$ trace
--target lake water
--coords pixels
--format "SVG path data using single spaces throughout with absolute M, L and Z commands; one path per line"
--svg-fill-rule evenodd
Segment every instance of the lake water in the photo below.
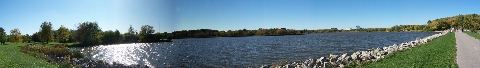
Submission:
M 366 50 L 372 48 L 387 46 L 413 40 L 417 37 L 421 38 L 435 34 L 434 32 L 341 32 L 337 33 L 324 33 L 301 35 L 273 36 L 261 36 L 239 37 L 199 38 L 175 39 L 171 42 L 153 43 L 149 44 L 141 43 L 110 45 L 105 45 L 81 48 L 83 53 L 90 54 L 88 56 L 94 59 L 104 60 L 106 62 L 115 62 L 128 65 L 147 65 L 151 67 L 232 67 L 258 67 L 263 65 L 287 61 L 292 62 L 298 62 L 306 60 L 310 58 L 317 58 L 331 54 L 338 54 L 349 53 L 360 50 Z

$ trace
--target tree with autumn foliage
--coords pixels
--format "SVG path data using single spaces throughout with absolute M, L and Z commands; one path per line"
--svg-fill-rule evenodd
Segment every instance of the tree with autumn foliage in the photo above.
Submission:
M 60 43 L 65 43 L 69 40 L 70 36 L 70 32 L 68 28 L 67 28 L 62 25 L 61 26 L 61 27 L 57 29 L 57 37 L 56 37 Z
M 18 43 L 23 41 L 23 40 L 20 30 L 17 28 L 14 29 L 10 31 L 10 35 L 9 38 L 10 42 L 14 43 Z

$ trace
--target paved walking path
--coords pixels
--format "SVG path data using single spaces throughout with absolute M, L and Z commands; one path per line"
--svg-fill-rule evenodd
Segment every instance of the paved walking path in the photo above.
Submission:
M 480 41 L 462 32 L 455 32 L 456 43 L 457 51 L 456 61 L 459 67 L 460 68 L 476 68 L 480 67 Z

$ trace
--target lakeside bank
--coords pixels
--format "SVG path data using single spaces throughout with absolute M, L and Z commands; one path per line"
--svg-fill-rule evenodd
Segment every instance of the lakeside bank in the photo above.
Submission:
M 393 39 L 397 39 L 403 38 L 407 36 L 409 36 L 410 39 L 404 39 L 403 43 L 404 42 L 406 42 L 416 37 L 422 37 L 429 36 L 433 34 L 435 33 L 433 33 L 428 35 L 422 36 L 418 36 L 414 35 L 414 36 L 411 35 L 399 36 L 396 34 L 401 34 L 403 35 L 403 33 L 392 33 L 395 34 L 390 36 L 396 36 L 398 37 L 393 38 L 389 38 L 384 40 Z M 327 35 L 323 34 L 320 36 L 318 36 L 314 34 L 310 34 L 310 36 L 308 35 L 301 35 L 299 36 L 312 37 L 319 37 L 323 38 L 332 35 Z M 289 37 L 298 38 L 302 38 L 298 36 L 274 36 L 276 39 L 276 37 L 283 38 Z M 277 48 L 281 45 L 277 44 L 265 44 L 269 46 L 272 45 L 277 46 L 274 48 Z M 190 54 L 189 55 L 179 56 L 173 56 L 176 57 L 184 57 L 186 56 L 195 57 Z M 308 59 L 308 57 L 304 58 L 295 60 L 297 61 L 301 61 L 305 59 Z M 394 42 L 396 43 L 380 44 L 383 45 L 387 45 L 392 44 L 399 43 L 401 42 Z M 371 37 L 380 36 L 378 35 L 372 35 L 368 36 L 363 36 L 366 37 Z M 372 47 L 361 48 L 360 50 L 365 50 Z M 338 35 L 338 33 L 337 33 L 329 33 L 327 34 Z M 207 55 L 209 56 L 213 56 L 222 53 L 216 53 L 218 54 L 212 53 L 215 55 Z M 202 65 L 197 63 L 200 61 L 195 61 L 197 66 Z M 211 64 L 215 64 L 211 62 L 206 62 L 204 63 Z M 223 51 L 223 53 L 235 53 L 233 52 L 227 52 Z M 252 50 L 257 52 L 261 52 L 263 51 L 256 50 Z M 190 39 L 190 41 L 193 40 L 199 40 L 201 39 Z M 271 37 L 260 37 L 263 38 L 273 38 Z M 291 43 L 286 43 L 287 46 L 291 46 L 293 45 L 287 45 Z M 164 48 L 153 48 L 156 49 L 166 49 Z M 214 51 L 220 51 L 216 49 L 221 49 L 219 48 L 213 48 L 217 50 Z M 184 44 L 195 44 L 191 43 L 185 43 L 184 41 Z M 184 47 L 182 46 L 174 45 L 177 47 Z M 304 46 L 292 46 L 294 47 L 302 47 Z M 253 44 L 256 45 L 265 45 L 263 44 Z M 289 50 L 298 50 L 296 49 L 290 49 L 289 47 Z M 249 38 L 257 38 L 255 37 L 246 37 Z M 219 39 L 217 38 L 208 38 L 211 39 Z M 200 53 L 198 52 L 189 52 L 192 53 Z M 328 53 L 324 53 L 326 54 L 321 54 L 324 55 L 328 55 Z M 208 46 L 208 48 L 212 48 L 212 46 Z M 104 61 L 110 62 L 112 61 L 105 60 Z M 240 60 L 235 60 L 235 62 L 238 62 Z M 318 40 L 316 41 L 311 41 L 314 42 L 319 42 Z M 347 52 L 354 52 L 354 50 L 350 51 Z M 284 39 L 287 40 L 291 40 L 291 38 L 289 39 Z M 373 46 L 376 47 L 382 47 L 380 46 Z M 187 52 L 180 52 L 183 53 L 189 53 Z M 245 65 L 251 65 L 249 64 L 242 64 Z M 193 49 L 197 49 L 199 47 L 197 47 Z M 317 58 L 320 55 L 316 55 Z M 214 42 L 219 42 L 217 41 L 211 41 Z M 237 41 L 231 41 L 234 42 L 239 42 Z M 166 54 L 160 54 L 163 55 L 168 55 Z M 242 58 L 240 57 L 234 57 L 237 58 Z M 260 65 L 254 65 L 257 66 L 262 66 Z M 201 40 L 206 40 L 207 39 L 203 39 Z M 237 47 L 240 48 L 244 48 L 242 47 Z M 246 50 L 249 51 L 253 51 L 251 50 Z M 319 51 L 317 50 L 312 50 L 315 51 Z M 337 54 L 341 54 L 339 53 L 334 53 Z M 162 55 L 161 58 L 164 58 Z M 234 67 L 232 66 L 227 66 L 230 67 Z M 409 33 L 411 32 L 407 32 L 405 33 Z M 359 43 L 361 42 L 357 42 L 357 44 Z M 386 43 L 388 42 L 384 42 L 382 43 Z M 262 47 L 260 48 L 264 48 L 266 47 Z M 188 49 L 186 50 L 190 50 L 192 49 Z M 173 51 L 177 51 L 179 50 L 175 50 Z M 196 50 L 194 51 L 198 51 L 200 50 Z M 268 50 L 266 51 L 270 51 L 272 50 Z M 199 63 L 203 63 L 205 62 L 201 62 Z M 170 57 L 166 57 L 169 58 L 170 60 Z M 345 33 L 340 33 L 343 34 Z M 361 34 L 364 35 L 366 34 Z M 357 36 L 359 35 L 354 35 Z M 335 39 L 337 38 L 332 38 Z M 248 43 L 251 44 L 253 43 Z M 304 45 L 306 44 L 301 44 Z M 314 44 L 317 45 L 319 44 Z M 191 48 L 193 47 L 188 47 Z M 297 49 L 300 50 L 302 49 Z M 124 53 L 126 52 L 121 52 Z M 228 60 L 231 61 L 233 60 Z M 237 64 L 239 63 L 234 63 Z M 356 32 L 355 34 L 357 34 Z M 348 37 L 347 35 L 346 37 Z M 349 38 L 351 38 L 350 36 Z M 382 41 L 384 41 L 383 39 Z M 308 43 L 307 41 L 306 43 Z M 244 44 L 243 46 L 245 46 Z M 165 47 L 164 45 L 163 47 Z M 167 45 L 166 47 L 168 47 Z M 234 48 L 233 50 L 235 50 Z M 324 48 L 323 50 L 325 50 Z M 238 51 L 237 49 L 236 51 Z M 111 53 L 110 51 L 109 53 Z M 311 57 L 313 57 L 312 55 Z M 247 56 L 246 58 L 248 58 Z M 295 58 L 294 56 L 293 58 Z M 265 64 L 264 62 L 263 64 Z M 196 43 L 198 45 L 196 42 L 195 45 Z
M 275 65 L 264 65 L 260 68 L 268 68 L 272 67 L 277 68 L 300 67 L 313 68 L 336 67 L 344 67 L 346 66 L 351 67 L 355 67 L 364 65 L 372 62 L 373 61 L 375 62 L 382 59 L 397 54 L 398 51 L 400 55 L 403 51 L 408 51 L 412 49 L 413 47 L 417 47 L 421 45 L 427 45 L 434 46 L 436 42 L 428 43 L 426 42 L 429 42 L 441 36 L 445 35 L 451 31 L 447 30 L 446 30 L 441 33 L 426 37 L 421 39 L 417 39 L 412 41 L 399 44 L 395 44 L 391 46 L 378 48 L 367 51 L 358 51 L 351 54 L 347 54 L 347 53 L 339 55 L 331 55 L 327 57 L 321 57 L 318 59 L 309 59 L 303 62 L 299 62 L 299 63 L 295 62 L 291 63 L 283 63 Z M 451 34 L 447 35 L 451 37 Z M 451 66 L 456 66 L 456 64 L 455 64 Z M 441 41 L 436 41 L 439 42 L 443 42 Z M 454 41 L 453 44 L 455 43 Z M 408 58 L 403 58 L 406 59 Z
M 6 44 L 2 45 L 0 45 L 0 68 L 37 68 L 41 67 L 46 68 L 58 68 L 58 65 L 54 63 L 51 63 L 47 61 L 28 54 L 24 53 L 20 51 L 20 47 L 26 45 L 26 43 L 18 43 L 18 44 L 7 42 Z

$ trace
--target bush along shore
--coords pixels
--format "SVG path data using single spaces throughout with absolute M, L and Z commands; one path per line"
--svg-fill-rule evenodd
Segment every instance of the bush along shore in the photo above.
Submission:
M 84 58 L 84 55 L 78 50 L 71 50 L 65 46 L 67 45 L 65 44 L 57 44 L 53 46 L 47 46 L 35 44 L 29 44 L 25 46 L 23 46 L 21 47 L 21 51 L 34 56 L 38 58 L 44 59 L 48 61 L 48 62 L 52 62 L 58 64 L 60 68 L 61 67 L 65 67 L 70 68 L 74 67 L 79 68 L 112 68 L 110 67 L 119 68 L 148 68 L 148 66 L 144 65 L 128 65 L 118 64 L 114 62 L 111 64 L 107 63 L 102 60 L 98 60 L 96 61 L 88 58 Z
M 259 68 L 294 68 L 292 67 L 299 68 L 325 68 L 340 67 L 342 68 L 348 65 L 358 65 L 367 63 L 385 58 L 387 55 L 391 55 L 397 52 L 400 52 L 426 43 L 432 41 L 432 40 L 451 32 L 451 30 L 445 30 L 440 33 L 429 36 L 426 37 L 421 39 L 417 38 L 417 39 L 412 41 L 399 44 L 394 44 L 391 46 L 373 49 L 366 51 L 358 51 L 354 52 L 351 54 L 347 54 L 347 53 L 339 55 L 333 55 L 331 54 L 327 57 L 321 57 L 318 59 L 309 59 L 303 62 L 297 63 L 298 62 L 288 63 L 283 63 L 279 65 L 263 65 Z

